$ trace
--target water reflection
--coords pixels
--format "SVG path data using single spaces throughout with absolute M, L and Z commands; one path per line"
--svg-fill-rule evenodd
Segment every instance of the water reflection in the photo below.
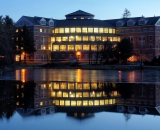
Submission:
M 99 81 L 104 82 L 102 81 L 113 82 L 128 82 L 132 83 L 139 82 L 159 82 L 160 80 L 160 71 L 156 70 L 152 70 L 136 71 L 125 71 L 107 70 L 85 70 L 77 69 L 73 70 L 65 69 L 54 69 L 31 69 L 25 70 L 27 69 L 20 69 L 22 70 L 17 70 L 14 72 L 10 73 L 8 72 L 2 76 L 0 74 L 0 80 L 5 79 L 7 78 L 20 81 L 19 80 L 23 82 L 32 80 L 37 81 L 64 81 L 83 82 L 94 82 Z
M 160 109 L 160 95 L 159 97 L 160 89 L 160 83 L 121 83 L 100 81 L 92 82 L 83 82 L 82 83 L 80 79 L 78 82 L 64 81 L 45 81 L 47 82 L 41 81 L 37 82 L 33 81 L 0 81 L 0 118 L 6 118 L 8 119 L 13 116 L 16 110 L 22 117 L 27 117 L 33 115 L 41 115 L 52 114 L 56 112 L 65 112 L 68 116 L 72 116 L 78 118 L 85 119 L 83 118 L 94 117 L 94 112 L 99 112 L 106 111 L 104 112 L 124 113 L 124 118 L 125 116 L 126 121 L 130 119 L 132 114 L 136 114 L 143 115 L 148 114 L 155 115 L 159 115 Z

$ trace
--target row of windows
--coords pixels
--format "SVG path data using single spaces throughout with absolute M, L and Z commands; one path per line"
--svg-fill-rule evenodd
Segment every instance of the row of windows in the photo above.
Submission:
M 102 83 L 73 83 L 75 82 L 71 83 L 73 82 L 69 83 L 61 82 L 62 83 L 57 82 L 53 82 L 52 84 L 52 88 L 55 89 L 83 89 L 81 88 L 86 89 L 96 89 L 101 88 L 105 85 Z M 113 85 L 111 86 L 115 86 L 115 84 L 112 84 Z M 105 84 L 107 85 L 111 85 L 111 84 Z
M 66 42 L 71 41 L 69 42 L 76 41 L 107 41 L 107 40 L 115 42 L 120 42 L 120 37 L 111 37 L 101 36 L 103 37 L 99 36 L 71 36 L 67 37 L 69 36 L 65 36 L 63 37 L 51 37 L 51 42 L 59 42 L 63 41 Z
M 148 28 L 150 29 L 144 28 L 142 29 L 140 28 L 136 29 L 132 29 L 120 30 L 121 31 L 116 33 L 130 33 L 143 32 L 153 32 L 153 28 Z
M 53 51 L 88 51 L 90 50 L 94 51 L 101 50 L 105 47 L 102 45 L 97 45 L 99 46 L 95 45 L 90 45 L 92 46 L 88 45 L 53 45 Z
M 79 28 L 81 27 L 77 28 L 55 28 L 55 33 L 106 33 L 115 34 L 115 29 L 109 28 L 97 28 L 99 27 L 95 28 L 87 27 L 89 28 L 85 27 Z
M 52 93 L 51 91 L 51 97 L 75 97 L 73 98 L 77 97 L 75 98 L 89 97 L 103 97 L 107 96 L 105 92 L 104 91 L 102 92 L 93 92 L 95 91 L 91 92 L 60 92 L 62 91 L 57 92 L 53 91 Z M 111 95 L 109 96 L 117 96 L 117 91 L 112 91 L 114 92 L 110 93 Z
M 101 105 L 99 106 L 104 105 L 111 105 L 116 103 L 116 99 L 108 99 L 102 100 L 104 99 L 100 100 L 55 100 L 55 105 L 60 106 L 98 106 Z

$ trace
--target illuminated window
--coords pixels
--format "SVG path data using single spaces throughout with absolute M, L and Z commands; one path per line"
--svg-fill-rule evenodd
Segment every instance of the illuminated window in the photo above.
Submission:
M 76 97 L 81 98 L 82 96 L 82 92 L 76 92 Z
M 52 33 L 54 33 L 54 29 L 52 29 Z
M 60 106 L 64 106 L 64 100 L 60 100 Z
M 109 104 L 113 104 L 112 99 L 109 99 Z
M 62 41 L 68 41 L 68 37 L 62 37 Z
M 71 106 L 76 106 L 76 100 L 71 100 Z
M 93 51 L 97 51 L 97 45 L 91 45 L 91 50 Z
M 19 102 L 16 102 L 17 107 L 19 104 Z
M 56 95 L 57 94 L 53 91 L 52 93 L 51 91 L 51 97 L 55 97 Z
M 81 19 L 84 19 L 82 16 Z
M 83 97 L 89 97 L 89 92 L 83 92 Z
M 96 41 L 101 41 L 101 36 L 96 36 Z
M 40 102 L 40 106 L 44 105 L 43 104 L 43 102 Z
M 84 83 L 83 85 L 83 89 L 90 89 L 90 84 L 88 83 Z
M 94 105 L 97 106 L 99 105 L 99 100 L 94 100 Z
M 93 100 L 89 100 L 89 106 L 93 106 L 94 102 L 93 104 Z
M 108 28 L 104 28 L 104 33 L 108 33 Z
M 74 45 L 68 45 L 68 51 L 74 51 Z
M 61 82 L 60 85 L 60 89 L 66 89 L 67 88 L 66 83 Z M 65 46 L 66 46 L 66 45 L 65 44 Z
M 89 49 L 89 45 L 83 45 L 83 49 L 84 51 L 88 51 Z
M 114 30 L 113 28 L 112 33 L 115 34 L 115 29 Z
M 75 28 L 70 28 L 70 33 L 75 33 Z
M 89 39 L 91 41 L 95 41 L 95 36 L 90 36 Z
M 99 28 L 99 33 L 103 33 L 103 28 Z
M 88 33 L 93 33 L 93 28 L 88 28 Z
M 94 28 L 94 33 L 98 33 L 98 28 Z
M 61 42 L 61 37 L 56 37 L 56 41 Z
M 109 29 L 109 33 L 112 33 L 112 29 L 110 27 Z
M 46 48 L 46 46 L 45 45 L 41 45 L 41 50 L 45 50 Z
M 76 41 L 81 41 L 81 36 L 76 36 Z
M 97 89 L 97 83 L 91 83 L 91 88 L 93 89 Z
M 77 106 L 82 106 L 82 101 L 81 100 L 77 100 Z
M 54 90 L 55 89 L 59 89 L 59 83 L 58 82 L 54 82 L 53 85 Z
M 64 33 L 64 28 L 60 28 L 59 31 L 59 33 Z
M 95 92 L 93 91 L 94 92 L 90 92 L 90 97 L 95 97 Z
M 69 92 L 69 97 L 75 97 L 75 92 Z
M 51 43 L 55 42 L 55 37 L 51 37 Z
M 42 29 L 40 29 L 40 32 L 42 32 Z
M 69 28 L 65 28 L 65 33 L 69 33 Z
M 76 28 L 76 33 L 81 33 L 81 28 Z
M 66 45 L 60 45 L 60 51 L 66 51 Z
M 59 105 L 59 100 L 56 100 L 55 103 L 55 105 Z
M 58 28 L 55 28 L 55 33 L 59 33 L 59 32 Z
M 70 100 L 66 100 L 65 102 L 65 106 L 70 106 Z
M 121 40 L 119 36 L 118 38 L 118 42 L 122 41 Z
M 82 50 L 82 45 L 75 45 L 75 50 L 78 51 Z
M 105 105 L 106 105 L 110 104 L 108 103 L 108 99 L 105 100 Z
M 18 37 L 16 37 L 16 41 L 18 41 Z
M 117 94 L 118 96 L 117 91 L 113 91 L 113 96 L 117 96 Z
M 100 105 L 104 105 L 104 100 L 100 100 Z
M 82 28 L 82 33 L 87 33 L 87 28 Z
M 15 32 L 18 32 L 18 29 L 16 29 Z
M 98 50 L 103 50 L 104 46 L 105 45 L 99 45 L 98 48 Z
M 57 93 L 57 97 L 62 97 L 62 92 L 60 91 L 58 92 Z
M 74 89 L 74 83 L 68 83 L 68 89 Z
M 76 83 L 76 89 L 78 89 L 82 90 L 82 83 Z
M 117 41 L 117 37 L 113 37 L 113 41 Z
M 87 100 L 83 100 L 83 106 L 88 106 L 88 101 Z
M 102 41 L 107 41 L 107 37 L 102 37 Z
M 63 97 L 68 97 L 68 92 L 63 92 Z
M 88 36 L 83 36 L 83 41 L 88 41 Z
M 101 97 L 101 95 L 102 97 L 101 92 L 96 92 L 95 95 L 96 93 L 96 97 Z
M 75 41 L 74 38 L 74 36 L 69 36 L 69 41 Z
M 108 41 L 112 41 L 112 37 L 108 37 Z

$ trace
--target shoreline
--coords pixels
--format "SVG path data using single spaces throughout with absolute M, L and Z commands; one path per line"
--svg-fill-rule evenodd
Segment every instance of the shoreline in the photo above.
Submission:
M 0 69 L 0 73 L 4 71 L 7 71 L 19 69 L 75 69 L 90 70 L 160 70 L 160 66 L 146 66 L 144 65 L 142 69 L 140 69 L 140 65 L 91 65 L 87 64 L 83 65 L 79 64 L 81 65 L 69 65 L 61 64 L 59 65 L 23 65 L 11 67 L 6 67 L 2 69 Z

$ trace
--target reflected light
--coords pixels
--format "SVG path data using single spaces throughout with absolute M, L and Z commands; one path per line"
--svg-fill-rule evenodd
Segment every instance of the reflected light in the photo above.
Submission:
M 26 69 L 22 69 L 21 72 L 21 81 L 24 82 L 26 81 Z

